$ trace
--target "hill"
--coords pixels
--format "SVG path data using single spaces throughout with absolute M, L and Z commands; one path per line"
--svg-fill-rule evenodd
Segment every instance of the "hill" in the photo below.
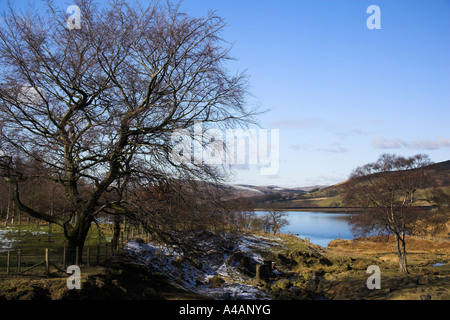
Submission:
M 259 186 L 243 184 L 230 185 L 230 191 L 235 193 L 242 197 L 250 197 L 268 195 L 278 194 L 284 197 L 307 193 L 313 190 L 318 190 L 329 186 L 320 186 L 294 187 L 282 187 L 274 185 L 264 186 Z
M 260 186 L 240 184 L 238 185 L 229 185 L 223 186 L 229 193 L 229 197 L 233 199 L 238 198 L 244 198 L 252 204 L 254 208 L 258 208 L 263 209 L 267 206 L 280 203 L 284 204 L 292 200 L 303 197 L 311 192 L 318 191 L 328 186 L 318 186 L 298 187 L 294 188 L 290 187 L 289 188 L 276 186 Z
M 431 183 L 427 188 L 436 187 L 450 187 L 450 160 L 433 164 L 428 166 L 424 167 L 425 171 L 430 177 Z M 321 192 L 330 195 L 334 194 L 334 195 L 342 193 L 342 191 L 350 180 L 347 180 L 342 182 L 326 188 L 322 189 Z M 414 171 L 418 169 L 414 169 L 410 171 Z
M 346 180 L 331 186 L 327 186 L 312 190 L 287 198 L 288 197 L 283 197 L 276 199 L 271 199 L 263 203 L 257 203 L 257 208 L 262 209 L 274 208 L 283 209 L 296 209 L 300 210 L 302 209 L 325 208 L 331 211 L 334 211 L 339 208 L 346 210 L 349 208 L 344 208 L 342 195 L 344 189 L 351 180 Z M 429 165 L 424 168 L 426 173 L 431 177 L 431 183 L 425 188 L 442 188 L 450 191 L 450 160 L 442 162 Z M 419 197 L 424 194 L 425 189 L 418 192 Z

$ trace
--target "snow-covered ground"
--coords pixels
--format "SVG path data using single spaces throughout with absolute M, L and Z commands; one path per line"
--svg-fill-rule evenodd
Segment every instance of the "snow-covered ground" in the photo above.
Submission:
M 12 238 L 8 236 L 10 234 L 16 232 L 16 230 L 5 229 L 1 229 L 3 230 L 0 230 L 0 252 L 12 249 L 13 244 L 19 240 L 17 240 Z
M 262 263 L 263 259 L 259 252 L 273 249 L 280 244 L 268 238 L 256 236 L 241 236 L 229 248 L 225 249 L 216 242 L 209 239 L 200 240 L 196 245 L 202 249 L 203 254 L 194 256 L 195 261 L 183 258 L 181 251 L 176 247 L 132 240 L 125 245 L 124 250 L 133 255 L 138 262 L 146 265 L 159 272 L 181 288 L 217 299 L 264 299 L 268 298 L 267 294 L 257 286 L 253 277 L 244 274 L 237 269 L 238 265 L 226 261 L 234 253 L 239 252 L 244 254 L 258 263 Z M 209 280 L 216 275 L 225 281 L 219 287 L 212 286 Z
M 19 242 L 19 240 L 12 235 L 19 232 L 19 230 L 15 229 L 10 228 L 12 227 L 6 227 L 2 229 L 0 229 L 0 252 L 10 250 L 12 249 L 15 243 Z M 24 234 L 25 232 L 29 233 L 33 235 L 45 234 L 47 232 L 39 231 L 34 231 L 20 230 L 21 234 Z

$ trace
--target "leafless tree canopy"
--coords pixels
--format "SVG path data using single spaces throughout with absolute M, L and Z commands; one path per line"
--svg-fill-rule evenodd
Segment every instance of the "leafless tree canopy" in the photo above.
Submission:
M 124 195 L 125 191 L 130 185 L 147 187 L 154 183 L 169 182 L 175 179 L 216 181 L 220 176 L 220 170 L 203 164 L 173 164 L 169 158 L 172 147 L 171 134 L 175 129 L 192 127 L 195 121 L 201 121 L 204 127 L 226 128 L 247 124 L 253 112 L 246 109 L 246 77 L 242 74 L 230 74 L 225 67 L 230 58 L 228 46 L 220 37 L 225 23 L 211 12 L 206 17 L 195 18 L 181 12 L 177 6 L 153 4 L 143 7 L 137 3 L 130 4 L 125 1 L 115 1 L 101 6 L 90 0 L 75 1 L 81 10 L 81 29 L 68 30 L 66 8 L 60 8 L 51 1 L 46 1 L 46 12 L 17 13 L 12 8 L 4 13 L 0 29 L 0 56 L 1 160 L 0 173 L 13 187 L 15 200 L 20 209 L 35 217 L 64 226 L 69 241 L 82 243 L 92 220 L 101 212 L 116 213 L 126 209 Z M 37 164 L 32 176 L 61 185 L 64 190 L 67 217 L 60 215 L 50 215 L 26 200 L 20 192 L 20 184 L 30 176 L 19 162 Z M 67 222 L 76 214 L 78 223 L 74 226 Z
M 276 210 L 269 210 L 266 214 L 265 216 L 274 234 L 276 234 L 282 228 L 289 224 L 289 222 L 287 218 L 286 219 L 287 214 L 285 212 Z

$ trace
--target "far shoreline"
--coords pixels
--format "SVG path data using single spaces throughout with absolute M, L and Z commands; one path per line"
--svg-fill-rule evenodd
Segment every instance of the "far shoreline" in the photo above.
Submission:
M 284 211 L 290 211 L 309 212 L 313 212 L 334 213 L 338 214 L 355 213 L 360 213 L 364 212 L 364 208 L 348 207 L 301 207 L 285 208 L 274 207 L 270 208 L 254 208 L 254 211 L 267 211 L 271 210 Z

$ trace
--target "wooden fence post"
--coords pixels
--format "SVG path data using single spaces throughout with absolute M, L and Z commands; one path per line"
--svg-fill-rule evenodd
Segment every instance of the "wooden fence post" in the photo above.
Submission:
M 21 251 L 19 248 L 17 251 L 17 272 L 20 272 L 21 270 Z
M 75 260 L 75 265 L 79 266 L 79 248 L 77 245 L 76 249 Z
M 86 251 L 87 249 L 86 255 L 87 253 L 87 267 L 91 266 L 90 265 L 90 248 L 88 247 L 87 247 Z
M 48 275 L 49 271 L 49 253 L 48 248 L 45 248 L 45 266 L 46 272 Z
M 9 249 L 7 252 L 7 269 L 6 269 L 8 276 L 10 273 L 10 253 L 11 253 Z
M 66 246 L 64 246 L 63 249 L 63 259 L 62 263 L 63 265 L 63 269 L 66 269 Z

